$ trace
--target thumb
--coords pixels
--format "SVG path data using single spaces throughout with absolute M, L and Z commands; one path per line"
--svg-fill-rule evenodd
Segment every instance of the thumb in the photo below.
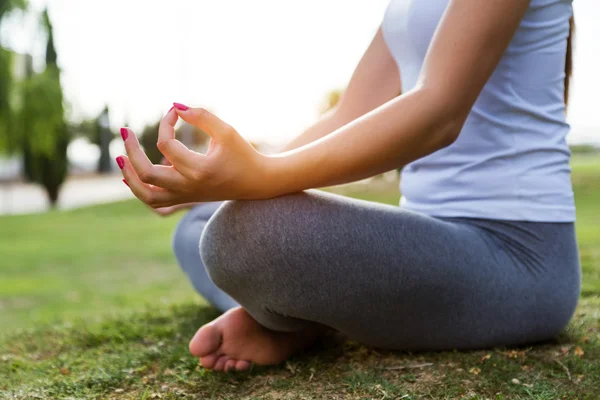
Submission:
M 213 114 L 204 108 L 192 108 L 179 103 L 173 103 L 178 116 L 186 122 L 199 128 L 211 136 L 213 139 L 222 141 L 227 139 L 231 136 L 235 134 L 235 130 L 229 125 Z

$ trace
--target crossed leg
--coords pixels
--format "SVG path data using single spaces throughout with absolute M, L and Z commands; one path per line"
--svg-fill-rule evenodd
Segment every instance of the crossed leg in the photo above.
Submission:
M 557 254 L 573 256 L 568 243 L 557 242 L 547 254 L 538 252 L 532 242 L 561 236 L 549 233 L 544 239 L 544 224 L 438 219 L 392 207 L 313 191 L 268 200 L 225 202 L 207 223 L 200 241 L 200 255 L 211 281 L 240 305 L 200 329 L 190 343 L 190 349 L 205 367 L 219 370 L 246 369 L 250 363 L 275 364 L 308 346 L 325 330 L 333 329 L 367 345 L 391 349 L 416 350 L 465 349 L 534 342 L 552 337 L 562 330 L 570 318 L 577 301 L 578 271 L 557 271 L 547 266 Z

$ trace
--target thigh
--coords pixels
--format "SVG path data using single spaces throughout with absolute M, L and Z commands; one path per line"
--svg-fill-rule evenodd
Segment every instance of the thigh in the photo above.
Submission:
M 334 328 L 361 342 L 386 348 L 417 349 L 469 348 L 533 340 L 531 336 L 523 338 L 523 333 L 531 330 L 518 314 L 535 300 L 528 295 L 530 276 L 504 252 L 485 230 L 460 222 L 443 220 L 389 206 L 314 191 L 263 201 L 231 202 L 224 205 L 210 222 L 203 239 L 203 258 L 216 282 L 266 326 L 277 329 L 277 318 L 314 322 Z

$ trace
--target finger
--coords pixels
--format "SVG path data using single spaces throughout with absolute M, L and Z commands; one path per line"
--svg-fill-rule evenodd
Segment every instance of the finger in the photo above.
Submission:
M 208 134 L 214 139 L 221 142 L 226 141 L 232 136 L 235 135 L 235 130 L 228 124 L 209 111 L 203 108 L 191 108 L 179 103 L 174 103 L 176 113 L 185 121 L 199 128 Z
M 117 162 L 121 170 L 126 182 L 135 196 L 143 202 L 153 208 L 157 208 L 162 207 L 174 205 L 176 199 L 174 194 L 162 188 L 146 184 L 140 180 L 132 166 L 127 156 L 117 156 Z
M 179 171 L 185 176 L 189 176 L 193 173 L 194 169 L 198 162 L 198 158 L 199 154 L 191 151 L 182 143 L 175 138 L 175 125 L 179 119 L 173 108 L 164 116 L 160 123 L 159 127 L 157 147 L 169 162 Z
M 186 180 L 178 171 L 171 167 L 160 165 L 153 165 L 145 153 L 140 146 L 137 138 L 131 129 L 125 128 L 121 128 L 121 134 L 129 160 L 140 180 L 145 183 L 176 191 L 181 188 L 186 184 Z

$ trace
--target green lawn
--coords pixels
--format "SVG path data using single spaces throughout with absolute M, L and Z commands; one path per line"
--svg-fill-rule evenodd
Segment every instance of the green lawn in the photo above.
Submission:
M 278 367 L 256 368 L 248 373 L 224 375 L 203 370 L 187 352 L 187 342 L 196 329 L 217 314 L 196 296 L 176 264 L 170 248 L 171 234 L 178 217 L 160 219 L 134 200 L 72 211 L 0 218 L 0 399 L 56 399 L 109 398 L 122 399 L 231 398 L 416 399 L 420 398 L 531 399 L 600 399 L 600 158 L 576 158 L 573 178 L 578 209 L 577 228 L 584 274 L 582 299 L 576 316 L 566 332 L 553 342 L 527 348 L 481 351 L 410 354 L 379 351 L 353 343 L 332 340 Z M 343 194 L 395 204 L 399 196 L 393 184 L 376 181 L 369 185 L 357 185 L 335 189 Z

